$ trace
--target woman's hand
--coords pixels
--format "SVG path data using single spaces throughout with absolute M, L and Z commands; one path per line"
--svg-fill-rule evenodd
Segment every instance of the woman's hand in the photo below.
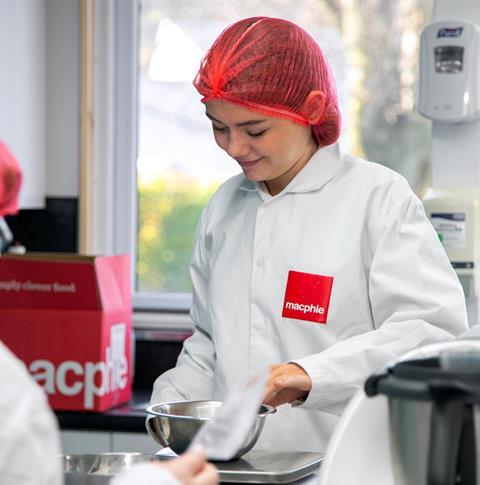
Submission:
M 183 453 L 180 457 L 165 462 L 160 465 L 175 477 L 178 481 L 184 485 L 214 485 L 218 484 L 218 473 L 215 467 L 206 461 L 205 456 L 201 453 L 193 452 Z
M 273 406 L 277 406 L 297 400 L 305 399 L 312 387 L 312 383 L 310 378 L 303 368 L 296 364 L 292 363 L 288 364 L 276 364 L 270 366 L 270 373 L 263 399 L 263 403 L 268 404 Z

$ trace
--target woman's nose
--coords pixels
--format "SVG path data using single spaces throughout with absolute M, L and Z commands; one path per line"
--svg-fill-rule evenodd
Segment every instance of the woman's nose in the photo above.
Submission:
M 226 151 L 231 157 L 236 159 L 248 155 L 249 150 L 248 145 L 244 137 L 238 134 L 230 134 L 227 141 Z

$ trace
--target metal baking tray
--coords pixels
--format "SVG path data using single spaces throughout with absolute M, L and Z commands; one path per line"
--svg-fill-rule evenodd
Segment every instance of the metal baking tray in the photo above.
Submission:
M 254 450 L 244 455 L 241 459 L 229 462 L 216 462 L 221 483 L 257 483 L 286 484 L 307 477 L 319 469 L 323 456 L 322 454 L 306 452 L 277 452 Z M 155 456 L 136 453 L 106 453 L 93 455 L 69 455 L 63 456 L 63 461 L 65 476 L 65 485 L 99 485 L 108 484 L 111 477 L 136 464 L 156 460 L 161 461 L 171 459 L 170 457 Z

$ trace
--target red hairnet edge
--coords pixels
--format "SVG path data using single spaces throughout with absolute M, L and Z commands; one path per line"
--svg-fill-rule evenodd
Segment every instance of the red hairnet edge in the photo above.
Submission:
M 310 125 L 307 119 L 303 116 L 287 110 L 276 108 L 257 103 L 245 101 L 239 101 L 233 96 L 228 95 L 228 93 L 221 93 L 221 96 L 212 94 L 204 97 L 200 100 L 204 104 L 209 101 L 214 99 L 225 100 L 233 103 L 261 113 L 270 116 L 284 118 L 302 125 L 302 126 L 306 126 Z

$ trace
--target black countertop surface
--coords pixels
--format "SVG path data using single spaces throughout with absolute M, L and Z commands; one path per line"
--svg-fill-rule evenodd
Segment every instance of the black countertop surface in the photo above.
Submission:
M 133 432 L 145 433 L 146 408 L 149 404 L 149 400 L 151 391 L 143 390 L 134 390 L 131 401 L 107 411 L 103 412 L 71 411 L 55 411 L 59 425 L 62 430 L 73 430 Z

